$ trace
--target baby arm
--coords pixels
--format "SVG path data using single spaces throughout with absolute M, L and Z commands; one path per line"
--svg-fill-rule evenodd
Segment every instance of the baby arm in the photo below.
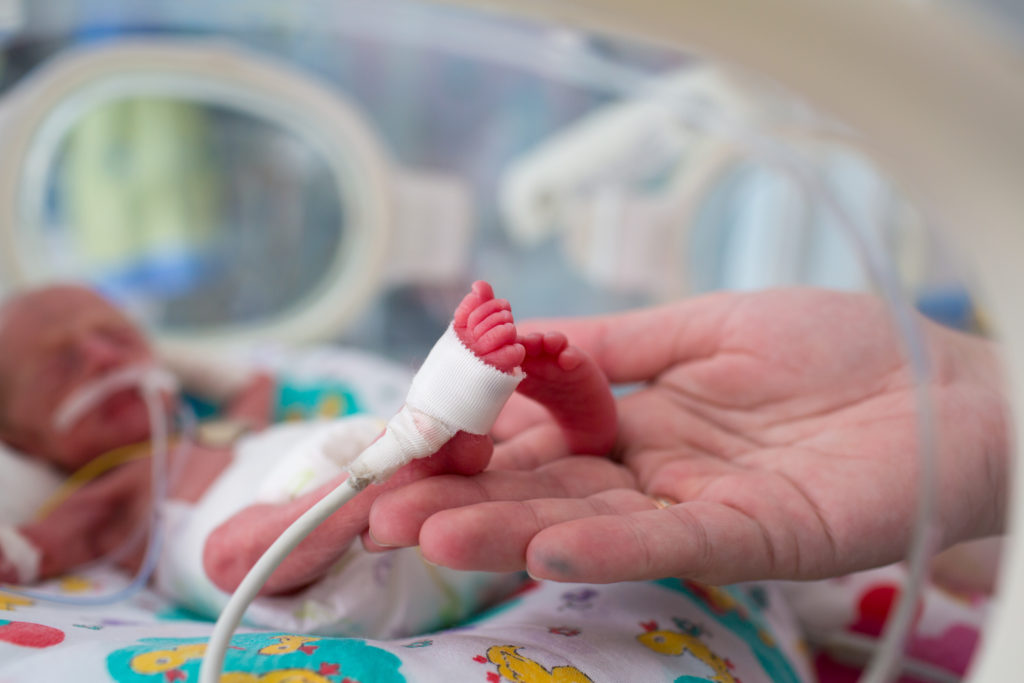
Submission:
M 0 581 L 12 583 L 29 583 L 58 576 L 86 563 L 104 557 L 126 540 L 138 524 L 145 521 L 148 509 L 150 484 L 148 462 L 143 460 L 128 463 L 74 492 L 43 517 L 21 526 L 15 532 L 32 547 L 20 549 L 17 541 L 12 545 L 13 534 L 7 533 L 8 540 L 0 545 Z M 27 558 L 32 552 L 37 556 L 30 564 Z
M 0 530 L 0 582 L 24 584 L 55 577 L 107 556 L 148 524 L 152 510 L 150 458 L 130 461 L 74 490 L 38 518 L 15 529 Z M 177 456 L 187 460 L 167 494 L 169 498 L 194 503 L 230 462 L 231 453 L 223 448 L 190 445 L 189 449 L 176 452 Z M 134 547 L 118 560 L 118 565 L 129 571 L 137 570 L 145 548 L 143 534 Z M 30 553 L 36 557 L 30 562 Z

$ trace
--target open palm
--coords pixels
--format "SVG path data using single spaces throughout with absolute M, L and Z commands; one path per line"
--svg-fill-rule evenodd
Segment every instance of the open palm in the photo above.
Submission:
M 541 329 L 559 329 L 594 358 L 613 383 L 642 383 L 619 400 L 619 439 L 613 458 L 565 457 L 555 429 L 543 420 L 510 418 L 516 433 L 498 446 L 492 469 L 472 478 L 436 477 L 390 493 L 378 500 L 371 515 L 372 537 L 393 544 L 419 543 L 426 558 L 453 567 L 497 570 L 527 568 L 534 576 L 559 580 L 599 582 L 679 576 L 720 583 L 769 577 L 803 579 L 834 575 L 899 559 L 909 538 L 919 475 L 916 394 L 899 338 L 891 331 L 885 306 L 872 296 L 794 289 L 751 294 L 719 294 L 613 317 L 538 322 Z M 932 371 L 929 394 L 936 408 L 940 462 L 940 528 L 942 545 L 1000 530 L 1006 446 L 1004 407 L 989 343 L 924 323 Z M 661 509 L 651 496 L 678 503 Z

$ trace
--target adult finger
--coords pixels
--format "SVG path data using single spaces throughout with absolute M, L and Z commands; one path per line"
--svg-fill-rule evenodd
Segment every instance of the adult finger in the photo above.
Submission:
M 421 550 L 427 559 L 437 564 L 456 569 L 503 572 L 521 570 L 526 567 L 526 552 L 533 538 L 546 528 L 567 521 L 603 515 L 623 514 L 656 508 L 658 503 L 635 489 L 613 489 L 583 498 L 559 498 L 488 502 L 442 511 L 433 515 L 423 524 L 419 537 Z
M 373 504 L 369 517 L 369 547 L 394 547 L 418 545 L 421 525 L 432 515 L 446 509 L 493 501 L 519 501 L 540 498 L 583 498 L 606 490 L 636 488 L 635 477 L 625 468 L 602 458 L 567 457 L 531 471 L 489 470 L 473 477 L 439 476 L 414 482 L 397 490 L 383 493 Z
M 525 568 L 536 578 L 568 582 L 604 583 L 676 577 L 685 577 L 712 583 L 729 583 L 766 578 L 811 579 L 862 568 L 850 557 L 840 557 L 829 551 L 820 534 L 798 523 L 783 529 L 770 525 L 736 507 L 713 501 L 692 501 L 659 509 L 653 500 L 636 492 L 608 491 L 580 500 L 531 500 L 525 503 L 488 503 L 440 512 L 425 521 L 419 538 L 421 552 L 429 561 L 461 569 L 511 570 Z
M 557 330 L 566 334 L 572 344 L 581 348 L 590 355 L 614 384 L 649 380 L 668 368 L 681 362 L 711 356 L 718 350 L 723 324 L 733 310 L 736 299 L 729 293 L 718 293 L 684 300 L 668 305 L 615 314 L 594 317 L 541 319 L 525 321 L 516 326 L 521 335 L 541 331 Z
M 799 560 L 793 564 L 791 553 L 782 548 L 759 521 L 735 508 L 715 502 L 695 501 L 660 509 L 580 518 L 551 526 L 535 534 L 526 551 L 526 569 L 536 578 L 572 582 L 606 583 L 629 580 L 644 580 L 668 577 L 685 577 L 712 583 L 727 583 L 766 578 L 817 578 L 813 576 L 800 576 Z M 430 558 L 433 548 L 423 547 L 424 554 Z

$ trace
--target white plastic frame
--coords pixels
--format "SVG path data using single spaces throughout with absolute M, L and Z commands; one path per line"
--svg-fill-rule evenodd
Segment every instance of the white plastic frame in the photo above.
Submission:
M 193 347 L 229 346 L 257 339 L 302 342 L 332 338 L 363 310 L 381 285 L 395 220 L 394 180 L 390 160 L 360 113 L 336 94 L 298 71 L 215 40 L 148 39 L 128 40 L 65 51 L 19 85 L 0 111 L 0 137 L 3 141 L 5 161 L 0 167 L 0 270 L 15 285 L 37 284 L 52 278 L 47 265 L 32 258 L 46 251 L 36 244 L 45 180 L 62 138 L 76 121 L 69 115 L 123 96 L 171 96 L 243 110 L 289 131 L 321 153 L 332 172 L 346 216 L 345 229 L 328 271 L 314 290 L 270 319 L 174 332 L 156 330 L 162 341 L 173 345 Z
M 743 131 L 752 130 L 783 145 L 795 144 L 809 160 L 815 153 L 853 151 L 856 141 L 840 125 L 816 119 L 804 107 L 792 105 L 764 84 L 715 64 L 701 63 L 652 79 L 635 95 L 600 108 L 544 140 L 508 165 L 499 188 L 499 200 L 511 238 L 530 246 L 559 232 L 572 262 L 595 282 L 612 288 L 642 291 L 662 300 L 689 294 L 692 278 L 680 256 L 692 242 L 690 233 L 707 196 L 725 176 L 763 153 Z M 666 159 L 682 159 L 663 186 L 654 192 L 622 188 L 631 170 L 621 168 L 635 163 L 646 153 L 664 154 Z

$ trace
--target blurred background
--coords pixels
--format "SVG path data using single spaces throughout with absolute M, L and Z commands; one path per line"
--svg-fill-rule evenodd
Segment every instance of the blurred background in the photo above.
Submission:
M 161 335 L 216 344 L 252 341 L 339 342 L 372 348 L 398 359 L 419 358 L 443 326 L 468 282 L 488 278 L 522 317 L 611 311 L 721 288 L 748 289 L 797 284 L 872 291 L 880 268 L 889 268 L 923 312 L 960 329 L 983 329 L 984 314 L 968 293 L 971 275 L 950 256 L 931 220 L 859 152 L 857 133 L 756 75 L 703 61 L 689 54 L 446 5 L 404 1 L 360 2 L 0 0 L 0 145 L 7 151 L 0 225 L 0 290 L 52 279 L 75 279 L 100 287 Z M 1012 41 L 1024 34 L 1021 4 L 1007 0 L 973 6 L 979 17 Z M 919 2 L 919 12 L 931 12 L 940 3 Z

